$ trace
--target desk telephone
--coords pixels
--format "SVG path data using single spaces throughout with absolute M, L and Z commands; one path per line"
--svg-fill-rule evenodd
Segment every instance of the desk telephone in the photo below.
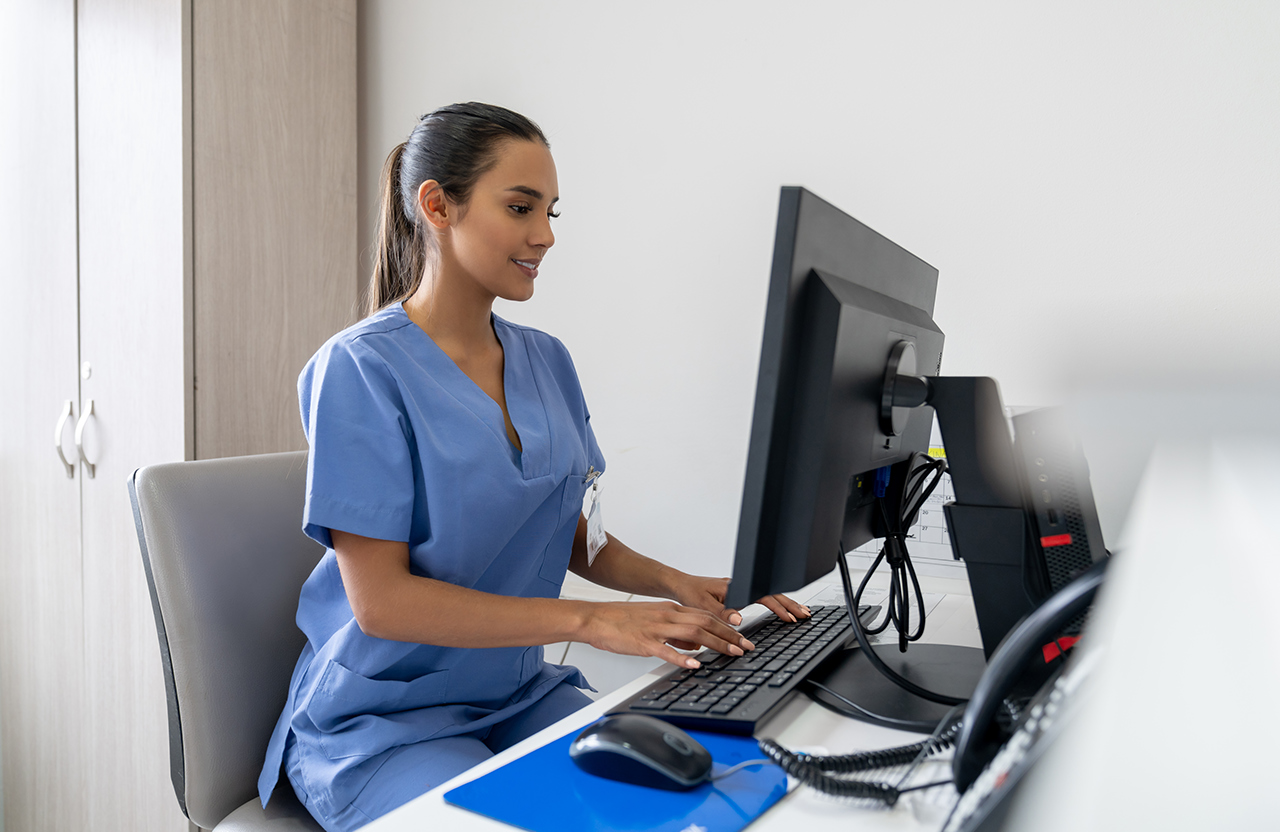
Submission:
M 993 657 L 964 711 L 952 763 L 954 785 L 963 795 L 945 829 L 949 832 L 967 832 L 998 827 L 1008 809 L 1009 797 L 1062 728 L 1061 711 L 1089 673 L 1090 663 L 1082 661 L 1065 668 L 1059 665 L 1022 710 L 1012 732 L 997 720 L 1009 696 L 1020 686 L 1029 666 L 1049 664 L 1039 657 L 1047 644 L 1056 646 L 1055 635 L 1090 606 L 1101 584 L 1109 560 L 1102 560 L 1059 591 L 1011 632 Z
M 1044 660 L 1046 645 L 1058 645 L 1057 636 L 1090 606 L 1103 580 L 1108 560 L 1102 560 L 1050 597 L 1007 636 L 991 659 L 960 719 L 945 720 L 927 740 L 897 748 L 827 757 L 791 753 L 771 739 L 760 740 L 761 750 L 799 782 L 838 797 L 872 800 L 892 806 L 906 789 L 884 783 L 842 779 L 842 775 L 910 764 L 954 745 L 952 771 L 955 787 L 963 794 L 945 827 L 948 832 L 974 832 L 997 829 L 1008 809 L 1008 799 L 1026 773 L 1058 733 L 1060 708 L 1088 674 L 1088 666 L 1063 667 L 1063 662 Z M 1011 714 L 1010 698 L 1021 698 L 1035 687 L 1039 688 L 1016 716 Z

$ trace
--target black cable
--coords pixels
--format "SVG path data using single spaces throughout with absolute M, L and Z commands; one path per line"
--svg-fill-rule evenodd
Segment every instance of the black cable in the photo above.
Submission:
M 942 781 L 936 781 L 932 783 L 924 784 L 898 789 L 899 793 L 903 794 L 914 791 L 953 784 L 951 780 L 944 780 Z
M 895 805 L 900 795 L 907 792 L 947 784 L 950 780 L 905 788 L 900 787 L 911 771 L 907 772 L 896 785 L 859 780 L 846 779 L 849 775 L 872 770 L 893 768 L 904 765 L 916 765 L 925 758 L 951 746 L 959 730 L 960 722 L 951 720 L 951 713 L 936 727 L 932 736 L 913 744 L 886 749 L 831 756 L 818 756 L 791 752 L 772 739 L 762 738 L 758 742 L 761 751 L 788 774 L 802 784 L 834 797 L 873 800 L 889 806 Z
M 836 778 L 823 772 L 801 756 L 789 751 L 773 740 L 765 738 L 758 741 L 761 751 L 790 776 L 805 785 L 835 797 L 874 800 L 889 806 L 895 805 L 901 793 L 897 788 L 885 784 Z
M 852 589 L 852 583 L 842 543 L 837 562 L 841 576 L 846 602 L 851 619 L 852 628 L 860 647 L 870 663 L 883 675 L 905 690 L 927 700 L 947 705 L 958 705 L 963 704 L 968 700 L 934 692 L 922 687 L 901 676 L 891 669 L 874 651 L 867 638 L 867 634 L 859 618 L 852 613 L 854 593 Z
M 892 768 L 913 763 L 920 759 L 922 754 L 926 756 L 946 749 L 953 745 L 960 728 L 959 720 L 951 721 L 943 720 L 932 735 L 921 741 L 893 748 L 859 752 L 845 755 L 821 756 L 803 755 L 823 772 L 831 774 L 850 774 L 877 769 Z
M 885 531 L 884 544 L 860 585 L 854 599 L 855 608 L 860 608 L 862 595 L 871 576 L 883 561 L 887 561 L 890 568 L 890 583 L 886 616 L 879 626 L 867 630 L 871 635 L 883 632 L 891 621 L 898 633 L 899 651 L 906 652 L 908 643 L 919 639 L 923 635 L 926 615 L 922 591 L 907 549 L 906 538 L 912 522 L 938 485 L 947 469 L 945 460 L 916 452 L 907 461 L 907 470 L 893 496 L 877 494 L 875 500 Z M 915 596 L 919 619 L 914 633 L 911 628 L 910 594 Z
M 872 712 L 833 689 L 812 679 L 805 679 L 804 683 L 816 688 L 837 699 L 845 705 L 859 713 L 862 717 L 849 711 L 838 708 L 832 703 L 821 698 L 813 696 L 808 690 L 812 699 L 820 705 L 836 713 L 849 718 L 860 719 L 864 717 L 883 725 L 896 727 L 900 729 L 920 733 L 933 731 L 933 725 L 924 721 L 904 719 L 886 716 Z

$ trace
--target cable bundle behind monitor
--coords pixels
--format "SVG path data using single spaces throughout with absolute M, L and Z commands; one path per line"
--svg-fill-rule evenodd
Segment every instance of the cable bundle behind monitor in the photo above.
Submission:
M 908 532 L 923 505 L 941 482 L 942 475 L 948 470 L 945 460 L 916 452 L 907 460 L 907 474 L 899 479 L 894 494 L 889 493 L 894 483 L 887 467 L 877 471 L 875 503 L 883 526 L 884 544 L 872 565 L 867 571 L 853 599 L 854 609 L 859 608 L 863 593 L 871 577 L 884 560 L 890 565 L 890 586 L 886 617 L 878 626 L 864 631 L 870 636 L 884 631 L 892 622 L 898 634 L 899 651 L 906 652 L 908 643 L 917 640 L 923 635 L 926 617 L 923 595 L 908 550 L 906 540 Z M 911 631 L 910 594 L 915 596 L 919 616 L 915 631 Z M 839 558 L 844 561 L 843 546 Z
M 891 572 L 886 618 L 874 628 L 868 630 L 856 616 L 851 617 L 854 634 L 864 655 L 881 674 L 912 694 L 936 703 L 953 706 L 965 703 L 965 699 L 931 691 L 896 673 L 872 649 L 868 637 L 884 631 L 892 621 L 898 632 L 899 651 L 906 652 L 908 643 L 923 636 L 926 618 L 923 596 L 906 543 L 907 532 L 925 502 L 938 486 L 947 468 L 945 460 L 916 452 L 906 463 L 906 474 L 898 479 L 898 488 L 877 489 L 876 501 L 885 525 L 885 544 L 854 593 L 843 544 L 837 560 L 847 606 L 857 609 L 868 582 L 882 561 L 888 561 Z M 913 594 L 919 615 L 915 631 L 911 632 L 910 601 Z M 919 725 L 916 730 L 929 730 L 927 726 Z

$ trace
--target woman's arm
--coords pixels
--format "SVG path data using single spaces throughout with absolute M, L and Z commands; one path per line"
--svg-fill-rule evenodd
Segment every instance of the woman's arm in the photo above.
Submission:
M 754 646 L 721 619 L 707 611 L 668 603 L 598 603 L 557 599 L 511 597 L 485 593 L 410 573 L 408 546 L 402 542 L 380 540 L 332 530 L 332 537 L 344 588 L 359 626 L 366 634 L 384 639 L 457 647 L 493 647 L 530 646 L 566 641 L 584 642 L 612 652 L 657 657 L 684 667 L 699 667 L 699 662 L 676 651 L 669 643 L 707 647 L 731 655 L 740 655 Z
M 685 606 L 713 612 L 734 626 L 742 622 L 737 611 L 725 608 L 724 604 L 729 582 L 729 578 L 710 578 L 690 575 L 639 554 L 610 534 L 594 560 L 588 565 L 586 538 L 587 534 L 586 520 L 580 515 L 573 545 L 569 569 L 576 574 L 599 585 L 619 591 L 647 596 L 669 598 Z M 793 622 L 810 616 L 808 608 L 783 595 L 770 595 L 758 601 L 784 620 Z

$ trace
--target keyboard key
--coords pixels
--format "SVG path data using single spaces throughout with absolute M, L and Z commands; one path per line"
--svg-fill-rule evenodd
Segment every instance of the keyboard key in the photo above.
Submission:
M 647 711 L 659 711 L 667 709 L 670 703 L 661 701 L 638 701 L 631 704 L 630 708 L 634 710 Z

